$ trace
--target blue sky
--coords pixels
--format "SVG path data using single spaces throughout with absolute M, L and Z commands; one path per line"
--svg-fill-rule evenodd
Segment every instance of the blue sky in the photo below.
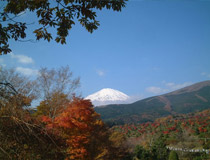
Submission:
M 121 12 L 114 12 L 105 10 L 98 12 L 98 19 L 101 25 L 98 30 L 91 35 L 77 23 L 71 31 L 67 40 L 67 45 L 61 45 L 54 42 L 49 43 L 44 41 L 40 41 L 35 43 L 27 42 L 15 42 L 11 41 L 12 54 L 0 56 L 0 65 L 7 67 L 13 67 L 18 71 L 29 76 L 35 75 L 40 67 L 56 68 L 62 66 L 69 65 L 75 76 L 81 77 L 81 84 L 80 91 L 84 97 L 103 88 L 111 88 L 119 90 L 132 97 L 139 99 L 168 92 L 194 83 L 210 79 L 210 1 L 206 0 L 194 0 L 190 1 L 172 0 L 153 1 L 148 0 L 134 1 L 131 0 Z M 35 22 L 34 18 L 29 12 L 19 17 L 30 22 Z M 33 25 L 30 26 L 29 32 L 33 29 Z M 30 33 L 28 38 L 34 38 Z

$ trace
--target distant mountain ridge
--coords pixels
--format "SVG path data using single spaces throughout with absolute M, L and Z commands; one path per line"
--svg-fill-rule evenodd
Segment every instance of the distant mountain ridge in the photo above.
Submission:
M 172 92 L 170 92 L 166 94 L 163 95 L 174 95 L 184 93 L 196 91 L 204 87 L 209 86 L 210 86 L 210 80 L 205 81 L 199 82 L 189 86 L 182 88 Z
M 133 123 L 139 123 L 143 122 L 152 121 L 160 117 L 170 115 L 174 115 L 178 113 L 188 113 L 202 110 L 210 108 L 210 81 L 203 81 L 175 91 L 165 94 L 148 98 L 135 102 L 131 104 L 126 104 L 108 105 L 102 108 L 97 107 L 95 108 L 96 112 L 100 113 L 103 120 L 112 123 L 116 124 Z

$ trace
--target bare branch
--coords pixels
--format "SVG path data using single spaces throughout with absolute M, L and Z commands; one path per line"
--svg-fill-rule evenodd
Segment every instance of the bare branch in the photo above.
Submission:
M 8 156 L 10 160 L 11 159 L 12 160 L 12 158 L 0 145 L 0 150 Z

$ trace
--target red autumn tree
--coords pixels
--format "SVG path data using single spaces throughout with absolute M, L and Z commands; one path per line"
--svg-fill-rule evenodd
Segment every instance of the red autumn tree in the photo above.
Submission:
M 78 98 L 74 98 L 72 102 L 68 104 L 68 105 L 54 120 L 50 119 L 50 117 L 43 116 L 43 120 L 46 124 L 46 128 L 50 131 L 65 139 L 67 147 L 66 148 L 66 160 L 76 159 L 81 160 L 91 160 L 95 159 L 100 155 L 102 151 L 98 151 L 99 145 L 101 145 L 101 143 L 97 143 L 97 141 L 101 141 L 100 135 L 101 137 L 105 136 L 99 134 L 105 133 L 101 131 L 104 129 L 104 125 L 100 118 L 99 114 L 97 114 L 94 110 L 90 101 Z M 97 153 L 93 154 L 94 150 Z M 91 145 L 94 144 L 96 145 Z

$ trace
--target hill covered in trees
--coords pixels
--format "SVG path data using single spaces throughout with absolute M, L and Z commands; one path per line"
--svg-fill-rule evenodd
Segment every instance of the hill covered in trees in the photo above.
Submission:
M 181 113 L 187 113 L 204 110 L 210 108 L 210 81 L 204 81 L 178 90 L 170 93 L 158 96 L 148 98 L 129 104 L 108 105 L 104 107 L 95 107 L 95 111 L 100 114 L 103 120 L 111 124 L 117 124 L 136 123 L 140 123 L 149 121 L 153 121 L 158 118 L 169 115 L 175 115 Z
M 134 155 L 141 159 L 157 159 L 151 156 L 154 154 L 154 145 L 159 143 L 160 151 L 162 147 L 163 152 L 166 152 L 163 159 L 167 159 L 170 151 L 175 151 L 178 155 L 180 159 L 191 160 L 198 159 L 202 160 L 209 159 L 210 147 L 210 109 L 200 112 L 193 113 L 187 114 L 180 114 L 176 116 L 169 116 L 157 119 L 153 122 L 150 122 L 138 124 L 128 124 L 116 126 L 112 127 L 112 130 L 117 131 L 123 134 L 127 139 L 127 143 L 134 148 Z

